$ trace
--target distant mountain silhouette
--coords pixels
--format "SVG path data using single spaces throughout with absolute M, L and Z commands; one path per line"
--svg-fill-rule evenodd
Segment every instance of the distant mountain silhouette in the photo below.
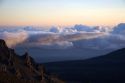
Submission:
M 8 48 L 4 40 L 0 39 L 0 83 L 64 83 L 63 81 L 59 79 L 55 76 L 53 75 L 49 75 L 47 74 L 44 66 L 36 63 L 32 57 L 31 58 L 27 52 L 22 56 L 19 56 L 19 55 L 15 53 L 14 49 Z
M 124 80 L 125 76 L 125 48 L 118 50 L 105 55 L 90 59 L 86 60 L 69 61 L 58 62 L 48 63 L 45 64 L 47 69 L 47 71 L 53 72 L 59 74 L 63 79 L 68 81 L 70 83 L 74 82 L 79 83 L 125 83 L 125 78 Z

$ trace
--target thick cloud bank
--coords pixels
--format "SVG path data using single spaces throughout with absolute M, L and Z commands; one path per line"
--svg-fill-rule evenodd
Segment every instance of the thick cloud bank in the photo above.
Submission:
M 76 25 L 72 27 L 53 27 L 49 28 L 31 27 L 0 27 L 0 38 L 4 39 L 7 42 L 8 46 L 13 47 L 17 46 L 30 47 L 38 47 L 50 49 L 57 49 L 74 48 L 80 48 L 97 49 L 116 49 L 120 48 L 125 47 L 125 36 L 124 38 L 125 32 L 125 24 L 123 23 L 120 24 L 116 26 L 111 28 L 112 27 L 106 27 L 94 26 L 92 27 L 84 25 Z

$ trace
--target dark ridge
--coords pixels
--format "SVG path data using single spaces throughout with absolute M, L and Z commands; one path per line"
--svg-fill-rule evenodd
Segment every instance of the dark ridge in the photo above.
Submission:
M 69 61 L 58 62 L 48 63 L 45 64 L 46 66 L 47 71 L 56 73 L 62 77 L 60 78 L 62 78 L 67 81 L 73 83 L 71 82 L 82 83 L 125 83 L 124 77 L 125 75 L 125 48 L 121 49 L 120 49 L 105 55 L 93 58 L 86 60 Z
M 8 48 L 4 40 L 0 39 L 0 83 L 64 83 L 64 81 L 60 80 L 58 77 L 54 76 L 51 75 L 46 72 L 45 67 L 41 64 L 37 64 L 31 56 L 26 52 L 24 55 L 20 56 L 19 55 L 15 53 L 14 49 Z
M 0 47 L 4 47 L 5 46 L 6 48 L 6 44 L 4 40 L 0 39 Z

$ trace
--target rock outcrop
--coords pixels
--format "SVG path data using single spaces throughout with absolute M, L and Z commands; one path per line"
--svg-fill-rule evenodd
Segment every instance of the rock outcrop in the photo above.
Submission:
M 24 55 L 20 56 L 19 55 L 15 53 L 14 49 L 8 48 L 4 40 L 0 39 L 0 83 L 63 83 L 65 82 L 56 77 L 55 80 L 51 80 L 52 77 L 48 74 L 46 73 L 45 68 L 43 65 L 37 64 L 31 56 L 26 52 Z

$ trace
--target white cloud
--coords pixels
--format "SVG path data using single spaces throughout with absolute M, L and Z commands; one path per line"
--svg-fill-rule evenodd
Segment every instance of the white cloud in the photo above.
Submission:
M 0 38 L 4 39 L 9 47 L 12 47 L 18 44 L 23 42 L 24 41 L 28 38 L 28 34 L 24 31 L 14 32 L 5 32 L 7 31 L 0 33 L 1 37 L 0 35 Z
M 21 46 L 30 46 L 28 47 L 32 46 L 48 48 L 58 48 L 60 49 L 65 48 L 69 48 L 74 46 L 78 46 L 81 48 L 99 49 L 114 49 L 118 48 L 125 47 L 125 37 L 124 39 L 125 31 L 125 24 L 123 23 L 121 24 L 120 24 L 114 28 L 106 27 L 98 27 L 100 26 L 95 27 L 91 27 L 83 25 L 76 25 L 72 27 L 68 27 L 64 28 L 60 27 L 52 27 L 49 29 L 33 27 L 29 27 L 11 28 L 5 28 L 7 29 L 0 28 L 0 38 L 5 39 L 6 43 L 7 41 L 8 46 L 16 46 L 20 45 Z

